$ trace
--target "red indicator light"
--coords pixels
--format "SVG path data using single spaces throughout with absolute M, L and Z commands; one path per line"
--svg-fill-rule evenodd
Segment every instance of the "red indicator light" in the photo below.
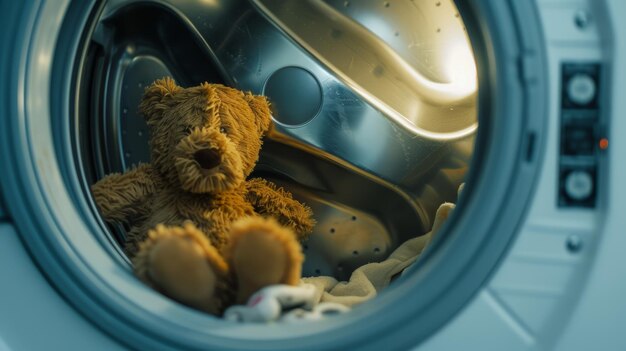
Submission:
M 607 138 L 601 138 L 599 142 L 599 148 L 602 150 L 606 150 L 608 148 L 609 142 Z

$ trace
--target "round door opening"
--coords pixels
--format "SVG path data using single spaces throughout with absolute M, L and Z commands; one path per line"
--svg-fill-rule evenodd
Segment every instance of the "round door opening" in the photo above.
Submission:
M 193 88 L 206 82 L 226 85 L 268 96 L 275 126 L 266 134 L 259 158 L 249 179 L 264 179 L 312 210 L 313 230 L 301 244 L 305 259 L 301 273 L 306 283 L 318 290 L 318 302 L 333 302 L 349 308 L 372 298 L 414 261 L 429 242 L 438 207 L 444 203 L 454 203 L 470 163 L 476 124 L 476 69 L 463 23 L 453 2 L 434 4 L 403 2 L 379 9 L 371 2 L 354 3 L 326 2 L 313 12 L 297 0 L 286 7 L 271 8 L 271 2 L 260 2 L 243 12 L 241 7 L 214 9 L 203 4 L 180 6 L 149 3 L 107 4 L 96 18 L 92 36 L 87 38 L 78 98 L 83 106 L 98 106 L 79 113 L 77 121 L 81 150 L 76 150 L 87 170 L 84 184 L 96 190 L 95 202 L 119 246 L 132 258 L 137 257 L 138 241 L 147 239 L 147 231 L 156 226 L 154 216 L 169 219 L 161 224 L 182 226 L 183 208 L 191 201 L 207 201 L 201 211 L 210 217 L 231 206 L 223 203 L 219 209 L 208 199 L 222 197 L 222 192 L 184 190 L 179 167 L 172 184 L 167 173 L 181 157 L 174 155 L 182 141 L 211 144 L 210 117 L 204 123 L 151 121 L 152 106 L 146 104 L 154 80 L 173 76 L 175 87 L 158 86 L 173 97 L 170 107 L 155 118 L 186 119 L 176 109 L 193 116 L 187 101 L 193 99 Z M 352 52 L 331 54 L 348 46 L 345 41 L 309 44 L 316 36 L 291 23 L 283 23 L 300 15 L 283 18 L 290 5 L 298 13 L 308 13 L 309 27 L 323 33 L 328 29 L 325 22 L 332 17 L 335 36 L 348 36 L 361 44 Z M 359 77 L 365 60 L 344 67 L 345 56 L 375 61 L 378 68 L 387 72 L 376 82 Z M 387 92 L 402 83 L 413 95 L 391 98 Z M 224 113 L 229 106 L 223 101 L 218 113 L 208 109 L 212 96 L 209 92 L 205 115 Z M 254 207 L 257 214 L 278 218 L 284 214 Z M 215 219 L 193 223 L 211 232 Z M 230 128 L 242 128 L 225 117 L 216 117 Z M 242 143 L 225 134 L 227 142 L 240 147 Z M 154 193 L 140 193 L 149 186 L 161 187 Z M 140 181 L 160 173 L 148 186 Z M 369 281 L 387 269 L 381 282 Z M 439 215 L 445 217 L 452 206 L 446 204 Z M 362 284 L 373 285 L 364 297 Z M 226 250 L 217 239 L 211 241 L 220 250 Z M 108 174 L 126 173 L 98 181 Z M 180 90 L 186 98 L 177 98 L 175 90 Z M 196 157 L 190 164 L 203 167 Z M 218 36 L 223 32 L 234 33 L 229 36 Z M 396 105 L 401 101 L 415 106 Z M 232 18 L 217 23 L 216 18 Z M 185 205 L 168 206 L 178 201 Z M 168 105 L 164 97 L 158 103 Z
M 178 2 L 173 1 L 120 1 L 44 6 L 33 25 L 34 44 L 23 50 L 33 57 L 52 57 L 49 65 L 25 58 L 23 70 L 31 90 L 15 110 L 20 117 L 3 127 L 3 148 L 15 150 L 13 170 L 2 181 L 4 192 L 16 200 L 23 212 L 12 211 L 24 240 L 59 291 L 88 319 L 135 348 L 291 349 L 295 343 L 310 349 L 381 347 L 390 339 L 402 347 L 420 342 L 451 318 L 477 290 L 513 237 L 516 220 L 523 212 L 542 139 L 538 110 L 511 111 L 503 106 L 542 106 L 543 94 L 528 94 L 519 87 L 518 61 L 508 53 L 521 51 L 513 32 L 494 30 L 505 23 L 514 23 L 510 6 L 488 8 L 488 0 L 456 5 L 451 1 L 413 2 L 326 1 L 321 4 L 288 2 L 280 9 L 271 1 Z M 90 188 L 108 174 L 129 172 L 153 161 L 149 141 L 156 136 L 139 111 L 140 99 L 157 78 L 172 77 L 180 90 L 210 81 L 289 103 L 289 89 L 278 89 L 276 75 L 293 68 L 304 75 L 315 94 L 303 113 L 285 117 L 277 104 L 272 128 L 268 131 L 251 177 L 266 179 L 289 192 L 297 200 L 311 208 L 316 224 L 308 240 L 301 243 L 305 258 L 301 277 L 315 281 L 350 282 L 354 272 L 371 263 L 383 262 L 417 238 L 405 266 L 386 277 L 384 289 L 353 304 L 350 311 L 328 305 L 307 319 L 307 310 L 291 314 L 285 323 L 239 323 L 215 318 L 172 301 L 137 279 L 124 248 L 136 223 L 103 220 Z M 335 19 L 331 26 L 319 25 L 321 43 L 291 20 L 286 11 L 302 16 L 302 22 Z M 440 226 L 436 212 L 444 202 L 460 204 L 434 240 L 427 234 Z M 418 101 L 387 94 L 402 83 Z M 464 25 L 468 24 L 477 65 L 468 65 L 468 39 Z M 213 156 L 202 152 L 195 161 L 212 165 Z M 61 27 L 50 32 L 54 18 L 65 18 Z M 46 215 L 17 218 L 32 209 Z M 462 182 L 467 182 L 460 200 L 457 195 Z M 227 135 L 228 124 L 216 129 Z M 540 88 L 546 74 L 537 74 Z M 43 40 L 54 33 L 59 40 Z M 449 215 L 449 204 L 439 215 Z M 44 157 L 53 149 L 57 157 Z M 508 214 L 501 221 L 496 213 Z M 463 234 L 472 231 L 472 241 Z

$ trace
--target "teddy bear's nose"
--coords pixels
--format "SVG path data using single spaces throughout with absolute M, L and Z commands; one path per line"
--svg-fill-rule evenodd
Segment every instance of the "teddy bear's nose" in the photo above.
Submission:
M 218 166 L 221 162 L 220 155 L 216 151 L 206 148 L 208 149 L 203 149 L 199 150 L 194 153 L 194 157 L 195 161 L 199 164 L 201 168 L 206 169 L 211 169 Z

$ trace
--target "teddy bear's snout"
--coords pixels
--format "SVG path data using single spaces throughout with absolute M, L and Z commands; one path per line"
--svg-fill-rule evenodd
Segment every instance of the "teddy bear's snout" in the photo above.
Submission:
M 221 158 L 219 153 L 214 150 L 209 148 L 207 148 L 196 151 L 193 155 L 194 160 L 199 164 L 201 168 L 208 170 L 219 166 L 221 162 Z
M 182 138 L 175 147 L 174 152 L 175 169 L 180 182 L 183 189 L 194 193 L 204 193 L 217 192 L 229 190 L 240 185 L 245 178 L 241 157 L 236 144 L 223 134 L 210 128 L 196 128 L 187 136 Z

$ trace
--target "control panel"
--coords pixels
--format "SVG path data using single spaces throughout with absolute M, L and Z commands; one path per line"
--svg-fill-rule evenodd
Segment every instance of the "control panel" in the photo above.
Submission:
M 559 183 L 558 206 L 563 207 L 595 207 L 596 203 L 597 174 L 599 153 L 608 146 L 608 141 L 602 134 L 600 119 L 599 84 L 600 76 L 600 65 L 595 63 L 564 63 L 561 67 L 561 131 L 559 163 Z

